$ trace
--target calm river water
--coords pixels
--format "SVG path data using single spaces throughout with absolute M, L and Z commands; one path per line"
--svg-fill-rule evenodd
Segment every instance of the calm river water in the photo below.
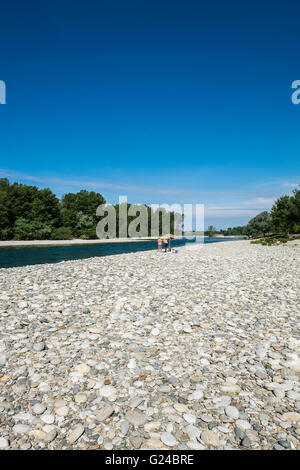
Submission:
M 63 261 L 110 255 L 158 249 L 157 248 L 157 241 L 149 241 L 141 242 L 94 244 L 85 245 L 41 246 L 36 246 L 0 248 L 0 268 L 6 268 L 30 265 L 50 263 L 57 263 Z M 237 238 L 213 238 L 205 237 L 204 242 L 207 243 L 224 242 L 238 240 Z M 182 246 L 186 243 L 184 240 L 172 240 L 172 247 Z

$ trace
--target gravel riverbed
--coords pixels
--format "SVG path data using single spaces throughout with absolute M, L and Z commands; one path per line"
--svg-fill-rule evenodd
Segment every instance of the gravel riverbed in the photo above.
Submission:
M 295 242 L 280 246 L 251 245 L 248 240 L 210 244 L 201 247 L 179 248 L 178 254 L 160 253 L 150 251 L 0 270 L 0 449 L 300 449 L 300 339 L 299 322 L 300 244 Z

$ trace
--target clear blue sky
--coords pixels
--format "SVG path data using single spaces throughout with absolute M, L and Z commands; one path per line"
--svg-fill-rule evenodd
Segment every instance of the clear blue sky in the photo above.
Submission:
M 98 0 L 18 1 L 1 3 L 0 28 L 0 79 L 5 81 L 7 88 L 7 105 L 0 105 L 0 174 L 12 180 L 50 188 L 58 195 L 83 188 L 97 190 L 110 202 L 116 203 L 119 195 L 127 195 L 130 202 L 161 203 L 204 203 L 206 207 L 205 225 L 212 223 L 219 228 L 245 223 L 260 211 L 271 207 L 275 197 L 289 193 L 300 181 L 300 107 L 291 103 L 291 82 L 300 78 L 300 51 L 299 2 L 270 3 L 266 1 L 243 3 L 239 2 L 159 1 L 104 1 Z

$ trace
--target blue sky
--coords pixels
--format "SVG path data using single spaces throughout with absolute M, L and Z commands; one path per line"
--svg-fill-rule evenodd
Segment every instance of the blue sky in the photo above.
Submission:
M 101 192 L 108 202 L 118 202 L 118 196 L 126 194 L 131 203 L 204 203 L 206 210 L 205 225 L 212 224 L 219 228 L 242 224 L 261 211 L 270 208 L 275 198 L 288 193 L 300 182 L 300 106 L 291 103 L 291 82 L 300 78 L 299 27 L 300 3 L 288 2 L 280 5 L 268 2 L 215 2 L 211 4 L 192 1 L 66 1 L 11 1 L 1 5 L 0 28 L 0 79 L 5 81 L 7 89 L 7 105 L 0 105 L 0 176 L 7 176 L 10 180 L 50 187 L 57 195 L 85 188 Z

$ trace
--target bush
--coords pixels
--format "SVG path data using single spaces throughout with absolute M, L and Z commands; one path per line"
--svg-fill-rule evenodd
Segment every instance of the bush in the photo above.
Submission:
M 52 233 L 51 239 L 56 240 L 68 240 L 73 238 L 72 233 L 72 231 L 70 227 L 61 227 L 54 229 Z
M 86 240 L 92 239 L 96 239 L 98 238 L 96 233 L 96 229 L 94 228 L 88 228 L 90 229 L 85 229 L 81 234 L 80 238 L 83 239 L 88 239 Z
M 288 238 L 282 238 L 284 237 L 279 238 L 275 238 L 269 237 L 271 238 L 264 238 L 256 240 L 251 241 L 251 244 L 260 244 L 266 246 L 279 245 L 285 243 L 290 239 Z
M 16 220 L 14 227 L 14 239 L 19 240 L 40 240 L 49 239 L 51 236 L 52 230 L 51 226 L 41 222 L 28 220 L 21 217 Z
M 283 237 L 285 238 L 281 238 L 277 239 L 281 242 L 279 243 L 285 243 L 289 241 L 289 238 Z
M 292 229 L 292 232 L 295 234 L 300 234 L 300 225 L 296 224 L 295 223 Z
M 0 229 L 0 240 L 9 240 L 13 238 L 13 230 L 8 227 L 9 228 L 6 228 Z

